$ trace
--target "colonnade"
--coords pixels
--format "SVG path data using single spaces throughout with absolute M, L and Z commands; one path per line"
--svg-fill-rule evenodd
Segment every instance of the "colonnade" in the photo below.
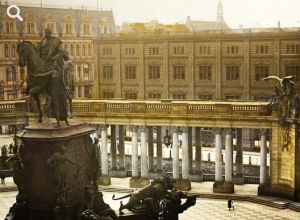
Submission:
M 162 175 L 163 171 L 162 144 L 162 126 L 156 126 L 156 140 L 154 141 L 154 126 L 129 126 L 132 133 L 132 159 L 132 177 L 130 183 L 130 187 L 142 187 L 148 184 L 149 180 Z M 202 164 L 202 151 L 201 130 L 200 126 L 195 128 L 195 166 L 193 169 L 193 150 L 192 127 L 179 127 L 171 126 L 172 138 L 172 176 L 177 182 L 178 186 L 186 190 L 191 188 L 190 181 L 203 181 Z M 234 175 L 233 170 L 233 153 L 234 149 L 233 142 L 233 129 L 227 129 L 223 130 L 215 130 L 215 175 L 214 192 L 234 192 L 234 184 L 244 184 L 243 169 L 243 157 L 242 134 L 242 129 L 236 129 L 236 171 Z M 109 182 L 107 179 L 111 177 L 125 177 L 127 172 L 125 168 L 125 125 L 119 125 L 119 140 L 117 145 L 116 131 L 117 133 L 116 125 L 111 125 L 111 170 L 108 169 L 107 134 L 107 125 L 99 125 L 96 130 L 101 134 L 101 152 L 102 174 L 105 180 L 100 182 Z M 263 185 L 267 183 L 267 139 L 265 130 L 261 130 L 260 163 L 260 184 Z M 222 134 L 225 134 L 225 178 L 223 178 L 223 162 L 222 153 L 223 149 L 222 138 Z M 138 139 L 140 139 L 141 151 L 139 162 L 138 147 Z M 181 167 L 180 166 L 179 151 L 180 143 L 182 148 Z M 154 142 L 156 143 L 156 164 L 154 164 Z M 118 150 L 119 163 L 117 167 L 117 152 Z M 179 140 L 179 133 L 182 133 L 182 140 Z

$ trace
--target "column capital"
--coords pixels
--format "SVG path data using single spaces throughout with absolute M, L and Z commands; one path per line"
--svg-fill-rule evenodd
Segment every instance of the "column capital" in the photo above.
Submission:
M 266 130 L 265 129 L 261 129 L 260 132 L 261 135 L 264 136 L 266 135 Z
M 139 132 L 141 132 L 146 133 L 148 129 L 147 128 L 146 126 L 140 126 L 139 128 Z
M 226 129 L 225 131 L 227 136 L 228 135 L 232 135 L 232 129 L 228 128 L 230 129 Z
M 131 124 L 130 129 L 132 132 L 137 132 L 138 130 L 138 126 L 132 125 Z
M 181 133 L 187 133 L 188 131 L 188 127 L 182 127 L 181 131 L 183 132 Z
M 98 125 L 101 131 L 104 131 L 102 130 L 106 131 L 107 130 L 107 126 L 105 124 L 101 124 L 99 125 Z
M 175 126 L 173 126 L 169 129 L 173 132 L 171 133 L 178 133 L 179 132 L 179 128 Z
M 220 129 L 216 130 L 214 130 L 215 135 L 221 135 L 222 134 L 222 130 Z

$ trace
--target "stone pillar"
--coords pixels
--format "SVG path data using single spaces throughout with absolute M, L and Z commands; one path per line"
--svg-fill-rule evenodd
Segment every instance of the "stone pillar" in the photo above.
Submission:
M 173 135 L 173 142 L 172 146 L 173 150 L 173 177 L 175 180 L 179 180 L 179 148 L 178 133 L 178 129 L 177 127 L 173 127 L 172 129 Z
M 192 174 L 193 172 L 193 145 L 192 141 L 193 129 L 192 127 L 188 127 L 188 154 L 189 174 Z
M 260 156 L 260 185 L 264 185 L 267 184 L 267 153 L 266 136 L 266 132 L 265 130 L 261 130 L 261 139 Z
M 202 164 L 202 136 L 201 129 L 200 127 L 196 127 L 195 130 L 195 136 L 196 152 L 195 159 L 196 169 L 194 173 L 192 174 L 190 174 L 189 178 L 191 182 L 201 182 L 203 181 Z
M 84 96 L 84 86 L 81 86 L 81 93 L 80 97 L 83 98 Z
M 237 129 L 237 137 L 236 154 L 236 173 L 234 177 L 233 178 L 233 183 L 237 185 L 241 185 L 244 184 L 243 167 L 243 146 L 242 139 L 243 141 L 242 134 L 242 129 Z
M 116 170 L 117 168 L 117 163 L 116 156 L 117 158 L 116 151 L 116 127 L 115 125 L 111 125 L 111 170 Z
M 109 185 L 111 184 L 111 180 L 108 174 L 108 161 L 107 144 L 107 130 L 106 125 L 100 125 L 101 135 L 101 144 L 100 148 L 101 154 L 101 162 L 102 166 L 101 175 L 99 180 L 99 184 L 102 185 Z
M 183 190 L 190 190 L 191 188 L 191 184 L 189 180 L 189 155 L 188 136 L 188 128 L 183 128 L 182 131 L 182 179 L 180 184 L 180 188 Z
M 120 169 L 125 169 L 125 144 L 124 127 L 126 126 L 122 125 L 119 125 L 119 165 Z
M 148 157 L 149 171 L 147 172 L 153 172 L 154 170 L 154 156 L 153 139 L 153 126 L 149 126 L 148 129 Z
M 222 132 L 219 130 L 217 130 L 215 134 L 215 182 L 223 182 L 222 173 L 222 163 L 223 165 L 222 156 Z
M 2 125 L 2 134 L 8 134 L 9 131 L 8 126 L 9 125 Z
M 132 177 L 130 180 L 130 187 L 137 188 L 139 188 L 139 183 L 138 168 L 138 139 L 137 137 L 138 133 L 138 129 L 136 126 L 132 126 L 131 128 L 132 134 Z
M 78 93 L 79 95 L 78 90 L 78 86 L 75 86 L 75 98 L 78 98 L 79 97 Z
M 148 172 L 147 155 L 147 137 L 146 139 L 147 128 L 144 126 L 140 128 L 141 136 L 141 177 L 139 181 L 140 185 L 139 187 L 143 187 L 149 184 L 148 176 Z
M 232 182 L 232 178 L 233 172 L 232 174 L 233 166 L 233 156 L 232 152 L 233 148 L 232 141 L 232 131 L 230 130 L 226 130 L 225 150 L 225 182 Z
M 162 133 L 161 126 L 158 126 L 156 127 L 157 135 L 156 143 L 157 155 L 156 163 L 157 167 L 157 172 L 162 173 L 163 171 L 163 167 L 162 150 Z

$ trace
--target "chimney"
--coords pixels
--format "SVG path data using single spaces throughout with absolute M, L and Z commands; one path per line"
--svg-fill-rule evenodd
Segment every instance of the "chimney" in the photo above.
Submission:
M 243 29 L 243 25 L 241 23 L 239 26 L 239 29 Z
M 280 28 L 280 19 L 278 22 L 278 28 Z

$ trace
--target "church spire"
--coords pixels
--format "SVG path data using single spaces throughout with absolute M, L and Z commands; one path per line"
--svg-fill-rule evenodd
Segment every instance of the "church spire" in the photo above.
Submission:
M 217 21 L 220 22 L 224 22 L 223 15 L 223 6 L 221 2 L 221 0 L 219 0 L 218 6 L 217 9 Z

